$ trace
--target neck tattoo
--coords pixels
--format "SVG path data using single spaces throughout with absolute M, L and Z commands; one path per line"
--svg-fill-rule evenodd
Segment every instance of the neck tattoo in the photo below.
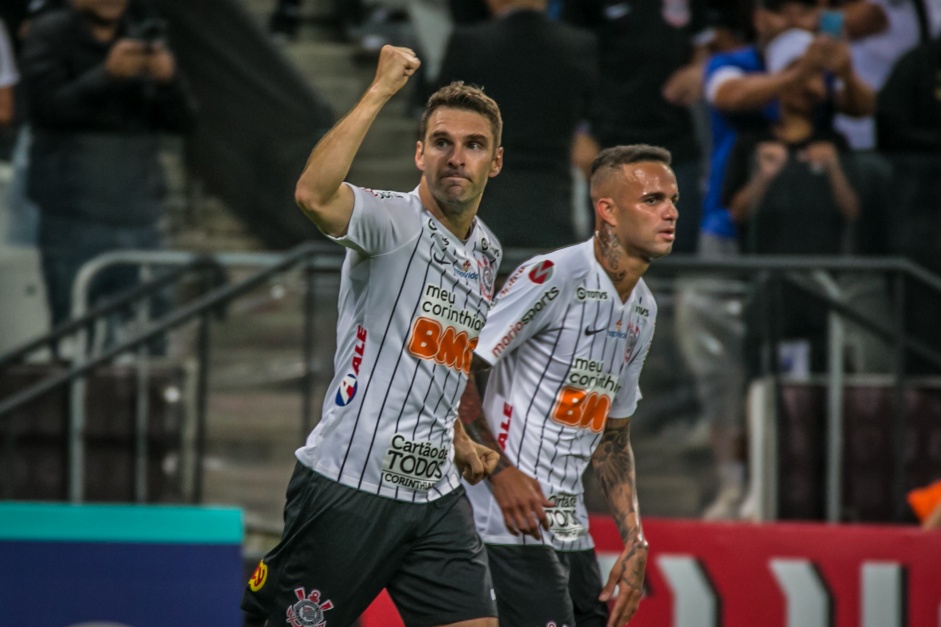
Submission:
M 602 265 L 614 284 L 616 285 L 626 278 L 627 270 L 620 268 L 623 254 L 619 241 L 609 224 L 602 224 L 600 231 L 595 231 L 595 237 L 598 244 L 602 260 Z

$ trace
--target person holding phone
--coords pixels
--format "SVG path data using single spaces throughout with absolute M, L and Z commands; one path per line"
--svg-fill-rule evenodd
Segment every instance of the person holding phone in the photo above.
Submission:
M 817 33 L 822 11 L 817 0 L 761 0 L 752 15 L 758 39 L 753 45 L 713 55 L 705 65 L 704 88 L 711 130 L 710 171 L 700 222 L 699 255 L 708 258 L 720 258 L 739 254 L 739 230 L 721 196 L 726 163 L 739 132 L 769 128 L 780 116 L 779 100 L 785 93 L 802 85 L 808 72 L 828 71 L 827 96 L 813 114 L 815 123 L 825 127 L 831 124 L 833 108 L 854 115 L 866 115 L 874 111 L 875 93 L 856 75 L 846 41 Z M 742 398 L 745 382 L 742 323 L 736 316 L 742 309 L 736 286 L 710 282 L 708 287 L 692 290 L 677 304 L 677 315 L 686 331 L 678 343 L 697 382 L 696 388 L 709 423 L 720 488 L 713 503 L 704 510 L 704 517 L 712 519 L 739 518 L 745 494 L 745 467 L 741 455 L 744 432 L 744 405 Z M 796 27 L 814 35 L 802 63 L 773 72 L 766 66 L 765 48 L 777 35 Z M 701 338 L 715 338 L 719 341 L 706 344 Z
M 115 248 L 157 249 L 163 246 L 159 223 L 164 214 L 165 186 L 159 158 L 162 134 L 184 134 L 193 124 L 194 112 L 179 75 L 173 53 L 163 41 L 146 42 L 136 29 L 129 0 L 74 0 L 66 8 L 36 16 L 23 43 L 20 68 L 27 95 L 28 116 L 33 130 L 27 191 L 39 207 L 40 219 L 38 239 L 53 325 L 69 318 L 71 284 L 83 262 Z M 94 301 L 135 285 L 136 274 L 128 269 L 115 269 L 95 284 L 91 297 Z

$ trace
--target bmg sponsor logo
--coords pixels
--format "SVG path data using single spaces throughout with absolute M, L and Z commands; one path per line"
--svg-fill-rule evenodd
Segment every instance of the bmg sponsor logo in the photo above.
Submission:
M 474 349 L 478 342 L 479 331 L 483 326 L 485 318 L 476 312 L 461 309 L 456 306 L 456 294 L 429 283 L 425 289 L 419 308 L 422 315 L 414 321 L 407 344 L 407 349 L 413 356 L 439 364 L 463 373 L 469 372 Z

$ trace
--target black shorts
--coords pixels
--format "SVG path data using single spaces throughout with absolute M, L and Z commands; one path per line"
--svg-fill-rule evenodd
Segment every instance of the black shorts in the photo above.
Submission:
M 368 494 L 329 480 L 298 463 L 288 487 L 284 529 L 281 542 L 264 557 L 243 594 L 242 609 L 252 616 L 268 618 L 269 624 L 309 627 L 325 624 L 336 627 L 353 624 L 383 588 L 387 588 L 406 625 L 421 627 L 496 616 L 494 593 L 485 551 L 475 529 L 470 505 L 462 488 L 430 503 L 413 504 Z
M 579 551 L 561 551 L 557 552 L 558 557 L 567 570 L 568 574 L 568 590 L 572 599 L 577 627 L 605 627 L 609 617 L 609 613 L 607 604 L 598 600 L 604 585 L 594 549 Z
M 503 545 L 487 544 L 487 548 L 497 601 L 501 627 L 545 627 L 550 624 L 559 627 L 604 627 L 608 618 L 607 605 L 598 600 L 603 585 L 594 550 L 561 552 L 544 545 Z

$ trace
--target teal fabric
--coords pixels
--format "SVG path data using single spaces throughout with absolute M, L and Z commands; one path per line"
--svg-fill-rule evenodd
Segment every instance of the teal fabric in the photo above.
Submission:
M 44 541 L 212 544 L 240 544 L 243 539 L 243 522 L 241 509 L 204 507 L 136 505 L 86 505 L 31 503 L 0 503 L 0 541 Z

